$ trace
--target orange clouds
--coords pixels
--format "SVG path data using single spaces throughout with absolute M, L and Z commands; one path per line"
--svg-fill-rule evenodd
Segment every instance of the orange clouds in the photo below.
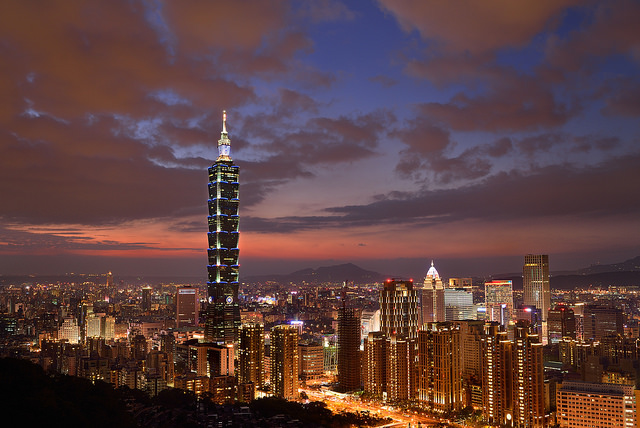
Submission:
M 506 47 L 520 47 L 528 43 L 532 37 L 544 30 L 555 15 L 569 6 L 581 4 L 579 0 L 546 0 L 527 2 L 504 0 L 471 1 L 459 0 L 448 1 L 428 0 L 416 2 L 407 1 L 379 0 L 380 4 L 395 16 L 406 31 L 417 30 L 424 39 L 433 39 L 436 49 L 456 54 L 484 55 Z

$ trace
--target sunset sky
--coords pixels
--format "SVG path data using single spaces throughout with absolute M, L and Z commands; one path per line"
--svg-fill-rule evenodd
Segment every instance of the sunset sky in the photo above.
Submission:
M 418 1 L 381 0 L 377 1 L 14 1 L 0 4 L 0 274 L 112 271 L 116 274 L 206 275 L 207 168 L 215 160 L 223 110 L 227 109 L 231 154 L 240 169 L 240 274 L 287 273 L 297 269 L 349 262 L 383 273 L 407 277 L 425 275 L 432 258 L 443 277 L 520 271 L 524 253 L 549 253 L 552 271 L 623 261 L 640 253 L 640 2 L 556 0 Z

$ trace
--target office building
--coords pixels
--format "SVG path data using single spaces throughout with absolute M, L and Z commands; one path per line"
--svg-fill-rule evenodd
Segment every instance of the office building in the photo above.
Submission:
M 324 373 L 324 350 L 322 344 L 311 342 L 300 342 L 298 347 L 299 351 L 299 359 L 300 363 L 299 378 L 304 382 L 311 380 L 317 379 L 322 377 Z
M 538 336 L 529 334 L 529 327 L 524 323 L 518 323 L 515 327 L 515 337 L 513 343 L 512 369 L 513 375 L 513 411 L 512 418 L 514 427 L 544 427 L 546 423 L 545 416 L 544 377 L 543 360 L 543 346 Z
M 547 331 L 549 343 L 553 344 L 558 343 L 564 338 L 576 339 L 576 326 L 574 313 L 571 308 L 564 306 L 556 306 L 555 308 L 550 310 L 547 319 Z
M 421 299 L 421 307 L 422 325 L 431 322 L 441 322 L 445 321 L 445 305 L 444 288 L 442 280 L 432 261 L 424 280 Z
M 386 338 L 393 335 L 406 337 L 410 339 L 417 337 L 419 323 L 418 304 L 417 293 L 413 286 L 413 281 L 387 280 L 380 292 L 379 296 L 381 315 L 380 314 L 381 330 Z
M 513 289 L 511 280 L 494 280 L 485 283 L 485 293 L 486 321 L 497 322 L 505 328 L 512 319 L 513 313 Z
M 359 390 L 361 386 L 360 336 L 361 324 L 360 318 L 354 308 L 346 308 L 346 303 L 343 299 L 343 307 L 339 310 L 338 319 L 338 336 L 337 340 L 338 346 L 338 363 L 337 372 L 338 387 L 343 392 Z
M 72 344 L 78 344 L 80 341 L 80 328 L 78 324 L 77 319 L 73 317 L 65 317 L 62 324 L 58 330 L 58 340 L 65 340 Z
M 152 301 L 151 297 L 152 289 L 151 287 L 143 287 L 142 290 L 141 307 L 142 311 L 148 314 L 151 310 Z
M 361 349 L 365 349 L 363 347 L 364 340 L 370 332 L 380 331 L 380 309 L 374 311 L 366 310 L 362 310 L 361 321 Z
M 633 428 L 637 427 L 637 403 L 633 385 L 621 385 L 568 381 L 564 381 L 558 389 L 556 397 L 557 421 L 560 427 L 590 428 L 595 427 L 603 428 L 608 427 Z
M 299 366 L 298 341 L 298 333 L 295 327 L 288 325 L 277 325 L 271 331 L 271 343 L 270 347 L 271 355 L 271 391 L 274 396 L 287 399 L 296 399 L 298 395 L 299 380 L 298 382 Z
M 525 323 L 520 322 L 515 325 L 513 340 L 508 340 L 507 332 L 501 331 L 497 323 L 486 323 L 483 338 L 483 372 L 482 376 L 483 412 L 486 422 L 492 426 L 535 427 L 544 427 L 546 423 L 545 414 L 544 377 L 542 351 L 542 344 L 537 335 L 529 334 L 529 326 Z
M 605 337 L 609 336 L 613 336 L 624 333 L 624 315 L 621 309 L 612 307 L 596 305 L 588 305 L 584 308 L 583 323 L 583 336 L 584 340 L 594 340 L 599 341 Z
M 460 326 L 455 323 L 444 322 L 446 323 L 429 323 L 425 330 L 419 330 L 418 347 L 418 364 L 419 368 L 418 383 L 418 399 L 432 411 L 440 413 L 457 412 L 465 406 L 463 388 L 460 352 L 461 348 L 460 341 Z
M 448 284 L 448 288 L 457 289 L 463 289 L 468 291 L 472 291 L 473 285 L 473 283 L 472 278 L 468 277 L 469 278 L 449 278 Z
M 541 310 L 542 320 L 546 322 L 551 301 L 549 277 L 549 259 L 548 255 L 537 255 L 529 254 L 524 256 L 523 277 L 523 299 L 524 305 L 532 305 Z
M 511 344 L 508 340 L 506 332 L 500 330 L 499 323 L 485 323 L 482 344 L 482 353 L 483 359 L 482 374 L 483 416 L 488 425 L 499 426 L 507 423 L 507 415 L 512 405 L 511 382 Z
M 262 324 L 256 323 L 242 325 L 239 331 L 239 336 L 238 363 L 239 367 L 238 374 L 238 380 L 239 384 L 253 383 L 255 385 L 254 389 L 263 388 L 265 381 L 263 374 L 264 348 L 264 328 Z
M 93 315 L 87 317 L 85 321 L 86 321 L 86 338 L 95 337 L 101 337 L 101 324 L 102 317 L 95 314 L 91 314 Z
M 386 369 L 387 399 L 391 402 L 397 402 L 406 401 L 412 398 L 411 390 L 410 371 L 411 366 L 409 352 L 409 339 L 405 336 L 392 335 L 386 338 Z
M 476 319 L 475 309 L 473 302 L 473 296 L 471 289 L 457 288 L 446 288 L 444 291 L 445 321 L 452 321 Z
M 378 398 L 382 398 L 386 396 L 387 388 L 387 367 L 386 354 L 387 342 L 383 332 L 380 331 L 376 332 L 370 332 L 364 343 L 364 356 L 365 360 L 363 366 L 364 391 L 369 394 Z
M 478 320 L 464 320 L 455 322 L 459 326 L 460 334 L 460 360 L 462 374 L 464 382 L 480 383 L 482 375 L 482 337 L 484 329 L 484 321 Z
M 198 289 L 195 287 L 178 287 L 176 293 L 176 327 L 179 328 L 189 326 L 197 326 L 199 317 L 199 302 Z
M 230 141 L 226 127 L 226 111 L 223 115 L 223 125 L 220 139 L 218 143 L 218 157 L 215 163 L 208 169 L 209 179 L 208 189 L 209 193 L 208 206 L 208 247 L 207 318 L 205 328 L 205 337 L 207 341 L 222 343 L 234 343 L 237 339 L 237 335 L 241 322 L 238 298 L 239 252 L 238 246 L 239 230 L 238 208 L 239 204 L 239 168 L 234 164 L 230 155 Z

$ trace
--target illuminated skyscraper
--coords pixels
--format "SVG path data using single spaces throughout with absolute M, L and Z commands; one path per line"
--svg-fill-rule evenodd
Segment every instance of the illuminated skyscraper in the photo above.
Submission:
M 264 352 L 264 328 L 262 324 L 257 323 L 255 324 L 246 324 L 241 327 L 239 335 L 239 368 L 238 379 L 239 383 L 253 383 L 256 389 L 264 387 L 264 372 L 263 368 Z
M 513 341 L 507 339 L 507 333 L 499 330 L 497 323 L 486 323 L 483 341 L 483 413 L 486 421 L 491 425 L 521 427 L 542 428 L 545 424 L 544 384 L 542 346 L 537 335 L 529 334 L 530 327 L 524 322 L 517 322 L 514 333 L 515 337 Z
M 218 145 L 219 156 L 214 164 L 208 169 L 209 179 L 208 189 L 209 193 L 208 206 L 209 211 L 208 222 L 208 301 L 205 334 L 207 340 L 220 343 L 231 343 L 237 341 L 237 333 L 241 323 L 238 296 L 239 253 L 238 244 L 239 234 L 238 230 L 239 220 L 238 214 L 239 196 L 239 169 L 233 162 L 230 156 L 230 141 L 226 128 L 226 111 L 223 115 L 223 127 Z
M 299 375 L 298 332 L 296 328 L 290 325 L 278 325 L 271 329 L 271 391 L 274 396 L 287 399 L 295 399 L 298 397 Z
M 523 295 L 524 305 L 532 305 L 541 310 L 542 320 L 546 322 L 550 305 L 549 261 L 548 255 L 537 255 L 529 254 L 525 256 L 523 270 Z
M 485 296 L 486 316 L 488 321 L 499 322 L 504 328 L 508 324 L 512 317 L 513 313 L 513 297 L 512 280 L 495 280 L 493 281 L 485 282 Z
M 380 330 L 375 332 L 370 332 L 364 342 L 364 356 L 365 360 L 363 365 L 364 371 L 364 392 L 380 398 L 387 392 L 387 367 L 386 354 L 387 342 L 384 335 Z
M 198 326 L 199 310 L 199 304 L 198 289 L 195 287 L 178 287 L 176 294 L 176 324 L 178 328 L 186 326 Z
M 445 307 L 444 286 L 437 270 L 435 269 L 433 261 L 426 275 L 423 286 L 421 304 L 422 302 L 422 322 L 423 324 L 431 322 L 445 322 Z
M 142 292 L 141 307 L 142 311 L 147 313 L 151 311 L 151 304 L 152 300 L 151 298 L 152 288 L 150 287 L 144 287 L 143 289 L 142 287 Z
M 544 389 L 543 346 L 538 336 L 529 334 L 529 326 L 525 323 L 516 323 L 513 350 L 513 415 L 514 427 L 545 427 L 545 402 Z
M 393 335 L 402 336 L 411 339 L 417 338 L 419 321 L 418 310 L 418 303 L 417 294 L 412 281 L 406 281 L 388 280 L 384 283 L 384 287 L 380 290 L 381 330 L 386 338 Z
M 353 308 L 347 308 L 343 299 L 343 306 L 340 310 L 338 316 L 338 384 L 341 391 L 350 391 L 359 390 L 361 385 L 361 377 L 360 334 L 361 326 L 360 319 Z
M 576 339 L 576 326 L 574 313 L 572 309 L 568 307 L 559 305 L 549 311 L 547 323 L 548 343 L 559 343 L 564 338 Z
M 460 324 L 447 323 L 429 323 L 425 329 L 419 331 L 418 346 L 419 375 L 418 398 L 430 409 L 437 412 L 455 412 L 461 410 L 464 406 L 463 397 L 463 390 L 460 351 Z

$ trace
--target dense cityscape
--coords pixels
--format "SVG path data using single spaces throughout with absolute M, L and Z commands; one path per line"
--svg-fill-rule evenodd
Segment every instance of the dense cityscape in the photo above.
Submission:
M 38 1 L 3 0 L 0 13 L 0 426 L 88 428 L 326 428 L 367 427 L 543 428 L 640 428 L 640 43 L 640 0 L 240 0 L 181 0 Z
M 514 290 L 513 280 L 496 278 L 480 280 L 468 277 L 441 277 L 432 260 L 423 281 L 390 278 L 382 282 L 338 281 L 323 283 L 239 283 L 239 170 L 230 156 L 230 144 L 224 112 L 216 162 L 209 169 L 207 284 L 129 284 L 109 273 L 76 277 L 78 282 L 41 282 L 36 279 L 4 286 L 0 291 L 1 356 L 30 360 L 47 372 L 79 377 L 94 383 L 107 383 L 118 389 L 137 390 L 166 401 L 171 391 L 183 391 L 193 398 L 189 420 L 196 426 L 211 426 L 213 420 L 224 426 L 307 426 L 321 421 L 301 421 L 285 413 L 259 419 L 251 405 L 268 397 L 318 405 L 345 418 L 330 425 L 424 425 L 544 427 L 637 426 L 639 326 L 639 285 L 564 292 L 551 289 L 549 255 L 524 254 L 522 268 L 522 290 Z M 159 426 L 159 420 L 134 399 L 138 425 Z M 245 403 L 226 412 L 217 406 Z
M 357 284 L 352 282 L 316 284 L 242 283 L 238 297 L 240 327 L 225 340 L 207 337 L 207 288 L 199 284 L 128 284 L 111 274 L 75 276 L 75 282 L 46 283 L 34 278 L 20 284 L 5 285 L 0 292 L 2 356 L 29 360 L 47 371 L 147 392 L 152 397 L 173 388 L 191 392 L 219 404 L 248 403 L 259 397 L 277 397 L 304 402 L 322 401 L 335 412 L 354 411 L 403 424 L 453 423 L 464 426 L 606 426 L 636 426 L 636 397 L 638 374 L 638 330 L 640 286 L 566 291 L 549 289 L 548 257 L 527 255 L 523 268 L 523 290 L 513 290 L 511 280 L 458 278 L 442 278 L 433 264 L 423 282 L 391 279 L 382 283 Z M 548 295 L 546 317 L 540 309 L 531 298 Z M 212 419 L 205 413 L 194 419 L 204 426 Z

